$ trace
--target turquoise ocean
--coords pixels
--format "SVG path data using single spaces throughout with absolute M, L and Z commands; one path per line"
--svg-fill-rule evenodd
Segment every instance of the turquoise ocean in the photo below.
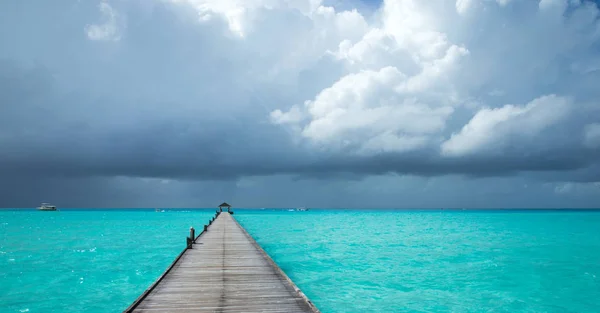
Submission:
M 236 210 L 236 218 L 323 313 L 342 312 L 600 312 L 600 211 L 501 211 L 396 210 L 382 211 L 356 210 L 313 210 L 306 212 L 289 212 L 285 210 Z M 152 210 L 63 210 L 56 212 L 39 212 L 31 210 L 0 210 L 0 312 L 121 312 L 159 276 L 184 247 L 190 225 L 200 230 L 215 210 L 167 210 L 163 213 Z

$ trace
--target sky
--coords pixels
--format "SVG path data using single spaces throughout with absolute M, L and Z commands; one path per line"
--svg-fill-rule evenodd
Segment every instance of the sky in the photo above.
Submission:
M 62 207 L 212 207 L 226 201 L 236 207 L 429 208 L 449 207 L 470 208 L 600 208 L 600 12 L 597 2 L 585 0 L 346 0 L 7 0 L 0 3 L 0 207 L 33 207 L 47 201 Z

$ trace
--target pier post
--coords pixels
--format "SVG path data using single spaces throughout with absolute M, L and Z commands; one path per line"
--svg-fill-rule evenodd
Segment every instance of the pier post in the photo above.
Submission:
M 188 249 L 191 249 L 193 245 L 195 238 L 195 229 L 192 227 L 190 227 L 190 236 L 186 238 L 186 245 Z
M 208 225 L 204 225 L 204 232 L 207 232 L 208 228 Z

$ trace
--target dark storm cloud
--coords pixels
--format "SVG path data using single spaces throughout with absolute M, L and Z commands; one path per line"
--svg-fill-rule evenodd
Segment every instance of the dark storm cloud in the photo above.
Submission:
M 330 176 L 339 171 L 364 175 L 394 172 L 430 176 L 450 174 L 464 174 L 476 176 L 499 176 L 515 174 L 521 171 L 568 171 L 586 168 L 598 160 L 598 153 L 583 150 L 579 144 L 567 145 L 555 150 L 530 151 L 528 156 L 510 155 L 483 158 L 469 157 L 450 159 L 435 156 L 435 151 L 401 154 L 387 154 L 365 157 L 318 152 L 308 153 L 303 147 L 290 144 L 289 135 L 279 128 L 264 122 L 264 110 L 249 110 L 229 116 L 213 112 L 194 109 L 194 116 L 188 116 L 176 109 L 182 102 L 166 104 L 147 102 L 139 103 L 139 108 L 133 108 L 110 95 L 95 99 L 83 94 L 60 94 L 56 89 L 52 71 L 39 65 L 26 69 L 5 60 L 0 62 L 0 88 L 3 106 L 0 116 L 3 144 L 0 167 L 4 175 L 85 177 L 90 176 L 126 176 L 192 179 L 231 179 L 243 176 L 283 174 L 294 174 L 313 177 Z M 225 94 L 222 100 L 207 98 L 205 104 L 217 106 L 228 101 Z M 153 107 L 167 111 L 152 112 Z M 256 103 L 247 103 L 252 107 L 261 107 Z
M 269 112 L 308 100 L 339 78 L 345 69 L 330 56 L 322 56 L 287 81 L 259 84 L 274 69 L 269 65 L 272 60 L 284 65 L 288 54 L 269 48 L 275 44 L 269 36 L 250 35 L 244 39 L 233 38 L 225 22 L 217 18 L 200 23 L 196 12 L 187 7 L 156 1 L 112 1 L 113 16 L 99 9 L 99 1 L 11 1 L 0 1 L 0 202 L 0 206 L 30 203 L 33 196 L 69 198 L 69 205 L 80 203 L 106 205 L 131 199 L 132 191 L 126 188 L 131 182 L 114 183 L 114 177 L 146 177 L 187 181 L 233 180 L 249 176 L 287 175 L 299 178 L 343 178 L 359 181 L 369 175 L 396 173 L 431 177 L 456 174 L 477 177 L 516 175 L 525 172 L 543 172 L 542 180 L 598 181 L 598 149 L 586 148 L 580 144 L 581 126 L 599 120 L 587 111 L 578 114 L 535 144 L 517 144 L 494 155 L 477 155 L 454 158 L 441 157 L 438 146 L 411 152 L 362 155 L 346 151 L 330 151 L 298 139 L 293 131 L 269 122 Z M 286 29 L 270 27 L 289 20 L 290 28 L 301 29 L 312 26 L 296 13 L 271 17 L 256 32 L 270 30 L 286 45 L 292 45 L 296 38 L 286 34 Z M 457 125 L 449 131 L 458 131 L 473 115 L 456 116 Z M 577 87 L 585 91 L 590 88 L 591 72 Z M 90 36 L 90 25 L 109 25 L 100 32 Z M 589 94 L 582 91 L 580 99 L 589 100 Z
M 217 35 L 225 29 L 219 26 L 198 32 L 192 27 L 183 28 L 169 9 L 159 5 L 153 7 L 150 17 L 136 19 L 135 14 L 128 16 L 127 43 L 116 47 L 103 47 L 101 43 L 90 41 L 83 31 L 85 24 L 77 23 L 67 26 L 56 34 L 57 42 L 66 41 L 63 37 L 73 35 L 68 46 L 58 44 L 45 46 L 48 63 L 31 65 L 5 56 L 0 62 L 0 92 L 2 104 L 0 108 L 1 136 L 0 168 L 6 175 L 115 176 L 169 177 L 215 179 L 277 172 L 286 167 L 286 160 L 294 158 L 294 149 L 289 146 L 283 132 L 266 122 L 267 111 L 240 88 L 236 81 L 219 81 L 233 77 L 228 71 L 240 58 L 215 53 L 228 48 L 204 47 L 206 43 L 223 42 L 204 38 Z M 18 54 L 17 46 L 36 40 L 41 34 L 25 33 L 20 41 L 8 42 Z M 66 55 L 70 49 L 92 52 L 75 56 Z M 47 13 L 40 9 L 22 12 L 24 16 Z M 16 24 L 26 24 L 35 18 L 30 17 Z M 101 50 L 106 54 L 93 52 L 94 48 Z M 175 46 L 186 46 L 178 51 Z M 50 15 L 45 20 L 57 17 Z

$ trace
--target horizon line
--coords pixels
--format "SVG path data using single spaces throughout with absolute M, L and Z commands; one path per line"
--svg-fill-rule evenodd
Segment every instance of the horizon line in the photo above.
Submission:
M 310 210 L 600 210 L 600 207 L 442 207 L 359 207 L 302 207 Z M 138 210 L 154 210 L 158 209 L 181 210 L 215 210 L 219 207 L 63 207 L 59 209 L 74 210 L 117 210 L 121 209 Z M 277 210 L 296 209 L 301 207 L 231 207 L 232 210 Z M 21 210 L 36 209 L 36 207 L 0 207 L 0 210 Z

